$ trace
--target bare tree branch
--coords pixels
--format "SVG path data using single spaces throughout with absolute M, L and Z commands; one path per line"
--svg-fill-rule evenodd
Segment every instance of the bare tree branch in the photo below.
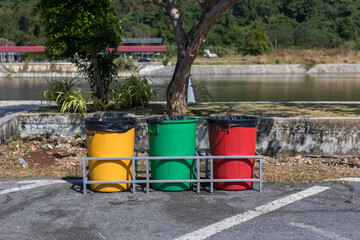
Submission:
M 165 7 L 166 9 L 167 5 L 167 1 L 159 0 L 152 0 L 152 2 L 156 5 L 163 7 Z
M 186 42 L 185 40 L 186 38 L 186 33 L 181 19 L 180 12 L 179 8 L 176 2 L 176 0 L 152 0 L 154 4 L 165 7 L 166 10 L 172 22 L 177 41 L 178 47 L 180 48 L 184 46 Z
M 167 90 L 167 110 L 169 115 L 180 114 L 187 114 L 187 95 L 188 81 L 192 64 L 199 52 L 208 32 L 218 16 L 224 11 L 242 0 L 195 0 L 201 7 L 202 11 L 200 16 L 190 31 L 186 34 L 184 27 L 181 20 L 180 11 L 178 6 L 176 0 L 151 0 L 155 4 L 165 8 L 172 22 L 178 45 L 178 57 L 174 73 Z
M 211 1 L 203 0 L 197 0 L 198 3 L 201 4 L 202 12 L 200 16 L 188 34 L 188 41 L 197 43 L 192 51 L 191 55 L 196 54 L 199 50 L 202 44 L 205 40 L 207 34 L 209 30 L 214 23 L 217 18 L 221 13 L 230 8 L 237 3 L 242 0 L 215 0 Z

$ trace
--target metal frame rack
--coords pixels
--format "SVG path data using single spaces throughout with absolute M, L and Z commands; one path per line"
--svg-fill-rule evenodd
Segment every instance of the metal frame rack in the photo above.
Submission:
M 86 194 L 87 189 L 86 184 L 104 184 L 127 183 L 132 184 L 132 192 L 136 193 L 136 184 L 146 184 L 146 193 L 149 193 L 150 183 L 167 183 L 188 182 L 197 183 L 197 193 L 200 193 L 200 183 L 210 183 L 210 192 L 212 193 L 214 188 L 213 186 L 214 182 L 259 182 L 259 191 L 262 192 L 262 156 L 256 152 L 256 155 L 242 155 L 220 156 L 212 156 L 208 149 L 198 149 L 196 152 L 196 156 L 174 156 L 152 157 L 148 156 L 140 157 L 89 157 L 85 156 L 82 158 L 83 190 L 83 194 Z M 110 160 L 132 160 L 132 170 L 133 179 L 126 181 L 91 181 L 87 180 L 86 167 L 86 162 L 91 160 L 97 160 L 101 161 Z M 150 180 L 150 172 L 149 165 L 151 160 L 174 160 L 177 159 L 192 159 L 196 160 L 195 175 L 195 179 L 173 180 Z M 213 159 L 247 159 L 249 158 L 254 159 L 254 162 L 257 158 L 259 161 L 259 172 L 258 174 L 254 172 L 254 178 L 250 179 L 213 179 Z M 146 161 L 146 171 L 137 171 L 137 161 L 144 160 Z M 137 179 L 137 173 L 146 173 L 146 179 Z M 200 160 L 205 159 L 205 170 L 201 170 Z M 205 173 L 206 178 L 201 179 L 200 172 Z M 205 152 L 205 156 L 200 156 L 198 152 Z M 138 152 L 144 152 L 139 150 L 135 150 L 134 155 Z

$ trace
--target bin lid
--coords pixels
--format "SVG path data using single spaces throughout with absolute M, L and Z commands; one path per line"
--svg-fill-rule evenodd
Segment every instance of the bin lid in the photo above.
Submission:
M 256 127 L 258 123 L 258 119 L 257 117 L 249 116 L 216 116 L 214 117 L 209 117 L 207 120 L 208 124 L 214 125 L 225 126 L 230 126 L 249 127 Z
M 148 124 L 156 124 L 160 123 L 164 121 L 168 121 L 183 120 L 187 120 L 187 115 L 178 115 L 176 116 L 167 116 L 155 117 L 147 118 L 146 121 Z
M 85 121 L 85 128 L 88 130 L 102 131 L 109 132 L 116 132 L 123 133 L 135 127 L 135 124 L 136 118 L 128 117 L 117 118 L 111 117 L 100 117 L 96 118 L 87 118 L 83 121 Z

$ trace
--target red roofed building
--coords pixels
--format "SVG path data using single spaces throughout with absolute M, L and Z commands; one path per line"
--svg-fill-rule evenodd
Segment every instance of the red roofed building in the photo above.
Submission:
M 42 46 L 0 46 L 0 62 L 24 61 L 23 53 L 43 53 L 46 49 Z M 145 55 L 150 55 L 150 56 L 154 53 L 163 53 L 165 57 L 165 55 L 167 50 L 166 46 L 118 46 L 117 51 L 124 57 L 131 56 L 136 55 L 134 56 Z

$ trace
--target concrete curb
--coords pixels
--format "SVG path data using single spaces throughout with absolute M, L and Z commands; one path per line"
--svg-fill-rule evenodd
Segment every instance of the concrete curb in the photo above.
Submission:
M 281 153 L 295 155 L 293 154 L 314 155 L 360 155 L 360 135 L 359 130 L 360 122 L 360 118 L 260 118 L 259 124 L 257 130 L 257 151 L 263 154 L 276 154 Z M 4 135 L 9 136 L 15 132 L 20 132 L 22 136 L 41 134 L 49 134 L 66 138 L 72 138 L 78 132 L 86 136 L 84 124 L 79 115 L 69 114 L 21 114 L 16 116 L 12 122 L 8 122 L 12 129 L 15 129 L 14 124 L 18 126 L 17 131 L 13 131 Z M 135 148 L 148 148 L 148 140 L 147 125 L 144 118 L 138 118 L 136 125 L 135 144 Z M 197 126 L 197 148 L 208 148 L 208 130 L 206 118 L 199 118 Z M 84 117 L 91 117 L 110 116 L 114 117 L 127 116 L 135 116 L 130 113 L 121 113 L 116 113 L 94 114 L 89 114 Z
M 360 64 L 320 64 L 312 66 L 308 71 L 304 65 L 296 64 L 285 64 L 283 65 L 193 65 L 191 69 L 191 75 L 226 75 L 255 74 L 288 74 L 305 73 L 314 74 L 337 73 L 360 73 Z M 175 68 L 174 66 L 168 66 L 157 69 L 144 69 L 142 73 L 144 76 L 153 77 L 170 77 L 173 75 Z
M 311 66 L 308 69 L 305 65 L 295 64 L 276 65 L 193 65 L 191 69 L 191 75 L 228 75 L 251 74 L 284 74 L 305 73 L 314 74 L 337 73 L 360 73 L 360 64 L 319 64 Z M 23 63 L 8 63 L 0 65 L 4 67 L 0 69 L 0 77 L 75 77 L 79 75 L 76 68 L 69 63 L 54 64 L 50 63 L 43 63 L 39 64 L 35 63 L 30 63 L 26 65 Z M 142 68 L 139 72 L 139 75 L 151 77 L 172 77 L 175 67 L 176 66 L 149 65 Z M 121 77 L 127 77 L 137 73 L 125 72 L 119 72 Z M 8 71 L 9 67 L 12 71 Z
M 27 111 L 41 107 L 41 101 L 0 101 L 0 144 L 3 144 L 14 136 L 19 132 L 18 120 L 18 116 Z

